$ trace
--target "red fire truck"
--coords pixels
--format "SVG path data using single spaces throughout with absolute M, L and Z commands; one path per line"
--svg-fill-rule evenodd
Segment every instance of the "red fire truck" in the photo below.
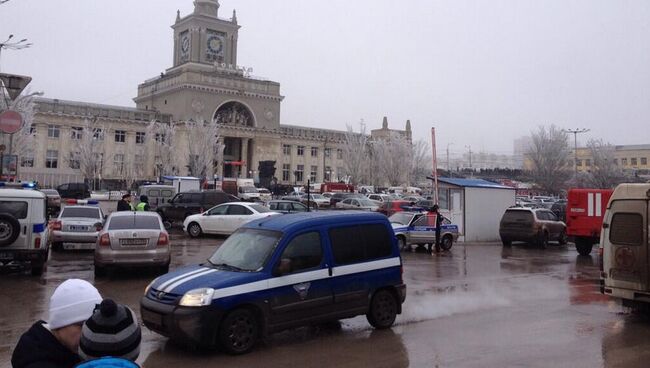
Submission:
M 613 192 L 613 189 L 569 189 L 568 195 L 566 213 L 567 236 L 573 236 L 577 251 L 581 255 L 589 255 L 592 249 L 593 245 L 599 243 L 604 214 L 609 200 Z

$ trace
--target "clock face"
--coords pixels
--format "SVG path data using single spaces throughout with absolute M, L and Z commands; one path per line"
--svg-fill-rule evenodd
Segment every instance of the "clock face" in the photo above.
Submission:
M 213 54 L 221 54 L 223 50 L 224 46 L 223 44 L 223 40 L 220 36 L 212 35 L 208 38 L 207 42 L 208 52 L 209 52 Z
M 189 50 L 190 45 L 190 41 L 188 36 L 184 36 L 181 40 L 181 50 L 182 54 L 187 54 Z

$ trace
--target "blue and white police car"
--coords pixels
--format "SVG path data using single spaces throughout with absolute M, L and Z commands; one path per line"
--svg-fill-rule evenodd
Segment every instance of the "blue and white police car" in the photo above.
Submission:
M 436 214 L 422 211 L 401 211 L 389 217 L 391 224 L 396 235 L 400 250 L 407 250 L 414 244 L 420 246 L 427 244 L 435 244 Z M 459 234 L 458 226 L 451 223 L 451 221 L 443 216 L 441 224 L 440 245 L 443 250 L 449 250 L 458 238 Z
M 370 324 L 379 329 L 391 327 L 405 299 L 406 287 L 402 279 L 402 263 L 393 230 L 386 217 L 378 213 L 334 212 L 323 211 L 274 216 L 247 223 L 230 236 L 205 263 L 184 268 L 158 277 L 147 288 L 141 300 L 141 315 L 145 325 L 150 329 L 179 342 L 194 346 L 219 347 L 232 354 L 242 354 L 251 350 L 260 336 L 273 332 L 312 323 L 343 319 L 365 314 Z

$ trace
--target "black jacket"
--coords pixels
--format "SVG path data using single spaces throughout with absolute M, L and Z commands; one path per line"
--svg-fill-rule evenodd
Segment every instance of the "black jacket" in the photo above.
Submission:
M 44 321 L 39 321 L 32 326 L 29 330 L 22 335 L 16 347 L 13 352 L 11 362 L 13 368 L 72 368 L 81 361 L 79 356 L 60 343 L 52 333 L 43 326 Z
M 117 211 L 131 211 L 132 209 L 128 202 L 126 202 L 126 201 L 122 199 L 118 201 L 117 207 Z

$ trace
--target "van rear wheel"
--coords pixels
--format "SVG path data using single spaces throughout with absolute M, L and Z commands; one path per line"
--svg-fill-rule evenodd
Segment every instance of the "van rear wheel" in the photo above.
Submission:
M 394 295 L 389 291 L 384 289 L 376 292 L 371 301 L 369 310 L 366 316 L 368 321 L 374 328 L 381 329 L 385 329 L 392 326 L 396 318 L 398 306 L 397 305 L 397 301 Z

